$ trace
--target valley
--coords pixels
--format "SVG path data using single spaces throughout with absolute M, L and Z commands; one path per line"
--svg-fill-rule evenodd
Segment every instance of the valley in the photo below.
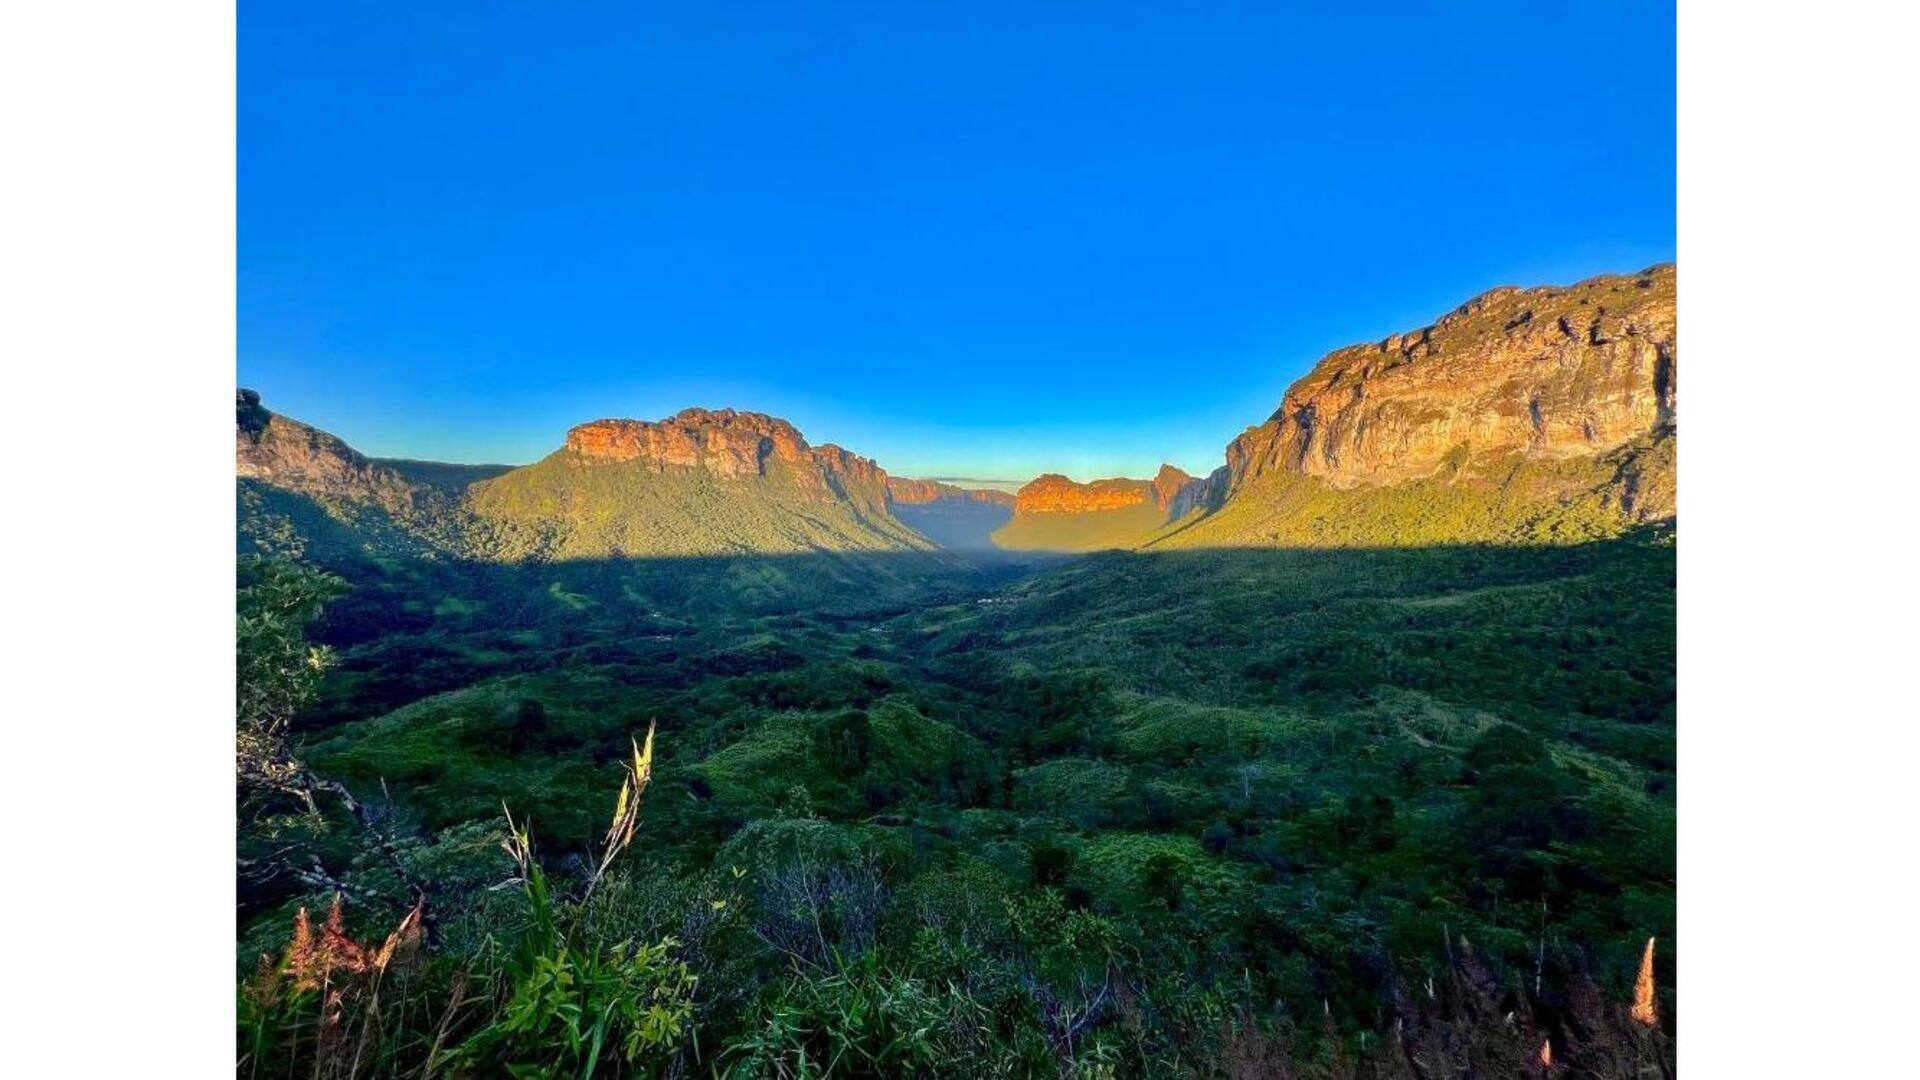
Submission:
M 269 791 L 242 798 L 239 975 L 286 951 L 296 919 L 345 895 L 346 933 L 377 937 L 421 903 L 432 939 L 399 990 L 441 1033 L 382 1043 L 382 1069 L 417 1072 L 445 1044 L 471 1072 L 554 1063 L 551 1043 L 514 1041 L 487 1005 L 460 1005 L 470 984 L 508 1016 L 516 950 L 546 915 L 502 882 L 534 880 L 500 849 L 507 806 L 593 948 L 668 941 L 689 982 L 652 983 L 665 1072 L 736 1075 L 933 1074 L 964 1060 L 972 1075 L 1442 1076 L 1542 1074 L 1540 1047 L 1578 1075 L 1626 1076 L 1666 1066 L 1674 1021 L 1676 416 L 1675 273 L 1669 266 L 1557 288 L 1495 289 L 1419 330 L 1330 353 L 1203 478 L 1164 467 L 1153 479 L 1038 477 L 1011 493 L 887 474 L 882 464 L 756 413 L 691 408 L 659 421 L 595 420 L 572 428 L 548 457 L 520 468 L 373 459 L 241 390 L 235 427 L 242 646 L 309 658 L 287 691 L 287 753 L 352 796 L 309 814 Z M 645 737 L 649 772 L 634 847 L 601 886 L 594 860 Z M 276 1004 L 250 1015 L 260 1040 L 305 1038 Z

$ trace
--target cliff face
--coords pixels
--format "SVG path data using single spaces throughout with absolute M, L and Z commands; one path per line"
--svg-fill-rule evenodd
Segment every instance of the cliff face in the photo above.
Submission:
M 996 547 L 991 536 L 1012 517 L 1015 497 L 1008 492 L 965 488 L 936 481 L 889 477 L 888 492 L 892 512 L 902 521 L 943 548 L 958 550 L 990 550 Z
M 1170 516 L 1177 516 L 1196 504 L 1206 484 L 1170 464 L 1164 464 L 1153 480 L 1114 478 L 1079 483 L 1059 474 L 1043 474 L 1021 488 L 1015 500 L 1016 511 L 1023 514 L 1084 513 L 1118 509 L 1150 503 Z
M 396 513 L 413 508 L 418 495 L 413 485 L 398 472 L 369 460 L 333 435 L 268 411 L 255 391 L 240 388 L 236 395 L 236 477 L 311 497 L 335 501 L 374 503 Z
M 1677 374 L 1675 267 L 1666 264 L 1635 275 L 1601 276 L 1568 288 L 1496 289 L 1481 295 L 1424 329 L 1335 351 L 1291 387 L 1271 419 L 1236 438 L 1227 450 L 1228 495 L 1266 473 L 1281 472 L 1318 477 L 1337 488 L 1385 484 L 1433 475 L 1449 457 L 1510 453 L 1548 459 L 1601 454 L 1674 428 Z
M 1043 474 L 1021 488 L 1016 496 L 1016 514 L 1086 513 L 1119 509 L 1146 503 L 1151 496 L 1152 485 L 1149 481 L 1115 478 L 1079 483 L 1059 474 Z
M 1059 474 L 1045 474 L 1024 485 L 1017 494 L 1012 520 L 993 536 L 997 545 L 1009 549 L 1071 552 L 1130 547 L 1142 542 L 1166 524 L 1205 504 L 1209 485 L 1170 465 L 1163 465 L 1153 480 L 1111 478 L 1079 483 Z
M 667 467 L 704 468 L 720 476 L 763 475 L 768 458 L 797 463 L 808 455 L 809 448 L 797 429 L 786 421 L 756 413 L 691 408 L 659 422 L 607 418 L 576 426 L 568 432 L 564 449 L 587 459 L 614 462 L 638 461 L 658 470 Z
M 241 481 L 241 538 L 325 530 L 330 544 L 387 553 L 403 546 L 486 560 L 634 558 L 835 551 L 916 551 L 932 546 L 889 511 L 887 474 L 871 460 L 834 445 L 811 446 L 788 422 L 761 414 L 690 409 L 658 423 L 605 419 L 573 428 L 561 449 L 532 465 L 516 468 L 373 462 L 330 434 L 267 412 L 254 392 L 242 390 L 237 397 L 236 474 Z
M 607 418 L 571 428 L 562 451 L 582 463 L 637 464 L 651 471 L 700 470 L 727 480 L 759 479 L 776 470 L 823 499 L 845 498 L 870 511 L 885 513 L 889 477 L 874 461 L 829 443 L 813 448 L 788 421 L 758 413 L 690 408 L 659 422 Z
M 895 506 L 924 506 L 947 501 L 956 501 L 1012 508 L 1017 500 L 1012 493 L 988 489 L 965 488 L 937 481 L 897 477 L 888 477 L 888 495 Z

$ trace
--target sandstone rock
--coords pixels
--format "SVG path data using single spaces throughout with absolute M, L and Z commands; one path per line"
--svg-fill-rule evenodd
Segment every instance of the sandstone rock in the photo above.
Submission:
M 1022 514 L 1059 514 L 1107 511 L 1151 503 L 1171 520 L 1208 501 L 1210 481 L 1193 477 L 1175 466 L 1163 464 L 1153 480 L 1111 478 L 1078 483 L 1060 474 L 1043 474 L 1021 488 L 1014 502 L 1016 512 Z
M 1022 487 L 1016 497 L 1016 514 L 1082 513 L 1117 509 L 1147 503 L 1154 495 L 1154 482 L 1121 478 L 1103 479 L 1081 484 L 1059 474 L 1043 474 Z
M 943 548 L 958 550 L 990 550 L 996 547 L 991 535 L 1012 517 L 1015 495 L 1003 491 L 965 488 L 936 481 L 889 477 L 887 485 L 890 508 L 897 517 Z
M 1604 453 L 1674 425 L 1676 268 L 1668 264 L 1637 274 L 1598 277 L 1569 288 L 1496 289 L 1475 298 L 1421 330 L 1335 351 L 1291 387 L 1270 420 L 1245 432 L 1227 448 L 1229 492 L 1266 473 L 1277 471 L 1316 476 L 1338 487 L 1385 484 L 1432 475 L 1462 455 L 1510 453 L 1549 457 Z
M 412 509 L 420 493 L 399 473 L 366 458 L 335 436 L 266 410 L 255 390 L 239 389 L 236 395 L 236 476 L 309 496 L 337 501 L 375 503 L 397 514 Z
M 1015 505 L 1015 496 L 1011 493 L 997 490 L 965 488 L 932 480 L 890 477 L 887 482 L 890 501 L 897 506 L 925 506 L 951 500 L 985 504 L 1010 508 Z
M 704 468 L 721 476 L 764 475 L 764 463 L 769 456 L 795 463 L 810 450 L 798 431 L 786 421 L 756 413 L 689 408 L 666 420 L 655 422 L 608 418 L 576 426 L 568 432 L 564 448 L 584 458 L 614 462 L 640 461 L 652 467 Z

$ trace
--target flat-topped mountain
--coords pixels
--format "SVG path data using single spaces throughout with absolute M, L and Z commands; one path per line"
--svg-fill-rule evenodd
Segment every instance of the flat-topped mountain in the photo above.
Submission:
M 787 421 L 759 413 L 689 408 L 659 422 L 607 418 L 577 426 L 569 431 L 563 449 L 583 459 L 616 463 L 636 461 L 658 471 L 670 468 L 703 469 L 723 478 L 766 477 L 770 462 L 801 466 L 823 476 L 838 475 L 857 485 L 886 485 L 886 475 L 873 461 L 830 444 L 811 448 L 797 429 Z
M 1138 546 L 1167 524 L 1200 505 L 1209 487 L 1173 465 L 1163 465 L 1154 479 L 1109 478 L 1080 483 L 1060 474 L 1043 474 L 1021 488 L 1016 497 L 1012 521 L 993 537 L 998 546 L 1016 550 L 1085 551 Z
M 1222 467 L 1201 480 L 1167 464 L 1151 479 L 1110 478 L 1081 483 L 1054 472 L 1037 477 L 1014 494 L 890 476 L 875 461 L 831 444 L 812 445 L 786 420 L 753 412 L 693 408 L 661 420 L 603 419 L 575 426 L 553 454 L 521 468 L 370 460 L 333 435 L 267 411 L 252 390 L 237 395 L 236 472 L 243 484 L 242 529 L 261 536 L 266 504 L 297 527 L 277 531 L 392 551 L 427 550 L 496 560 L 614 558 L 765 553 L 971 549 L 1078 552 L 1114 548 L 1381 545 L 1581 540 L 1674 516 L 1677 364 L 1675 268 L 1667 265 L 1562 287 L 1492 289 L 1421 329 L 1334 351 L 1290 387 L 1272 417 L 1231 441 Z
M 895 477 L 889 476 L 888 481 L 889 496 L 896 508 L 904 506 L 926 506 L 949 500 L 953 500 L 1012 508 L 1016 500 L 1014 493 L 985 488 L 968 488 L 938 480 Z
M 892 512 L 902 521 L 943 548 L 959 550 L 990 550 L 996 547 L 991 535 L 1012 517 L 1015 497 L 1012 493 L 989 489 L 967 488 L 935 480 L 889 477 L 887 483 Z
M 690 408 L 662 421 L 600 420 L 572 428 L 561 449 L 538 462 L 468 488 L 467 504 L 507 553 L 569 558 L 829 551 L 925 550 L 934 546 L 891 514 L 885 472 L 874 461 L 832 445 L 811 446 L 789 422 L 763 414 Z
M 732 410 L 688 409 L 662 421 L 600 420 L 572 428 L 560 449 L 533 465 L 510 468 L 369 460 L 334 436 L 267 411 L 252 390 L 238 397 L 236 475 L 242 482 L 242 538 L 272 534 L 307 539 L 320 535 L 370 551 L 415 550 L 495 560 L 620 558 L 855 551 L 926 551 L 936 546 L 890 512 L 887 475 L 874 461 L 832 445 L 811 446 L 791 424 L 777 418 Z

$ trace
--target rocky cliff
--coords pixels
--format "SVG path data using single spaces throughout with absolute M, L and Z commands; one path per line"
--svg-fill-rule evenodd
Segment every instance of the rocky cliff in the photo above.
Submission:
M 1336 487 L 1385 484 L 1433 475 L 1450 457 L 1507 454 L 1549 459 L 1602 454 L 1674 427 L 1677 375 L 1675 267 L 1665 264 L 1637 274 L 1597 277 L 1570 287 L 1499 288 L 1480 295 L 1426 328 L 1334 351 L 1291 387 L 1273 416 L 1235 439 L 1227 450 L 1228 496 L 1264 474 L 1283 472 L 1317 477 Z
M 1086 513 L 1113 510 L 1147 503 L 1152 495 L 1152 482 L 1122 478 L 1101 479 L 1085 483 L 1075 482 L 1062 474 L 1042 474 L 1022 487 L 1016 497 L 1016 514 L 1045 514 Z
M 335 436 L 266 410 L 257 391 L 239 388 L 236 395 L 236 477 L 313 498 L 341 502 L 374 503 L 394 513 L 412 510 L 420 494 L 400 472 L 368 459 Z
M 560 449 L 538 463 L 515 468 L 410 462 L 388 465 L 365 457 L 331 434 L 267 412 L 256 393 L 242 390 L 237 397 L 236 474 L 241 483 L 241 542 L 269 535 L 299 543 L 323 535 L 331 550 L 356 547 L 364 553 L 430 550 L 469 559 L 587 559 L 851 551 L 919 551 L 933 546 L 889 511 L 887 474 L 872 460 L 834 445 L 811 446 L 789 422 L 755 413 L 690 409 L 662 421 L 602 420 L 572 428 Z
M 1615 535 L 1624 529 L 1676 516 L 1677 364 L 1675 267 L 1663 264 L 1637 274 L 1600 276 L 1569 287 L 1501 288 L 1479 295 L 1426 328 L 1334 351 L 1288 389 L 1276 413 L 1229 444 L 1224 467 L 1184 490 L 1206 513 L 1190 515 L 1149 542 L 1154 547 L 1213 547 L 1575 542 Z
M 939 481 L 896 477 L 888 477 L 889 498 L 895 506 L 925 506 L 947 501 L 956 501 L 1012 508 L 1016 500 L 1015 494 L 997 490 L 961 487 Z
M 723 477 L 763 476 L 768 458 L 796 463 L 809 455 L 809 448 L 797 429 L 785 421 L 758 413 L 690 408 L 659 422 L 607 418 L 579 425 L 569 431 L 563 448 L 584 458 L 612 462 L 639 462 L 650 468 L 703 468 Z
M 1111 478 L 1079 483 L 1059 474 L 1043 474 L 1021 488 L 1014 501 L 1016 512 L 1026 514 L 1079 513 L 1100 512 L 1149 503 L 1170 516 L 1177 516 L 1195 504 L 1205 489 L 1205 483 L 1170 464 L 1163 464 L 1153 480 Z
M 569 431 L 562 452 L 585 464 L 636 464 L 648 471 L 697 470 L 728 481 L 764 479 L 776 471 L 823 501 L 846 499 L 868 511 L 886 514 L 888 475 L 872 460 L 835 445 L 810 446 L 798 430 L 784 419 L 751 412 L 689 408 L 661 421 L 605 419 L 579 425 Z
M 1080 484 L 1060 474 L 1043 474 L 1024 486 L 1017 493 L 1012 521 L 993 537 L 999 546 L 1015 550 L 1084 551 L 1133 546 L 1205 502 L 1209 486 L 1172 465 L 1163 465 L 1154 479 L 1107 478 Z
M 1002 491 L 966 488 L 937 481 L 888 477 L 888 492 L 891 508 L 895 516 L 943 548 L 959 550 L 988 550 L 996 547 L 991 535 L 1012 517 L 1015 495 Z

